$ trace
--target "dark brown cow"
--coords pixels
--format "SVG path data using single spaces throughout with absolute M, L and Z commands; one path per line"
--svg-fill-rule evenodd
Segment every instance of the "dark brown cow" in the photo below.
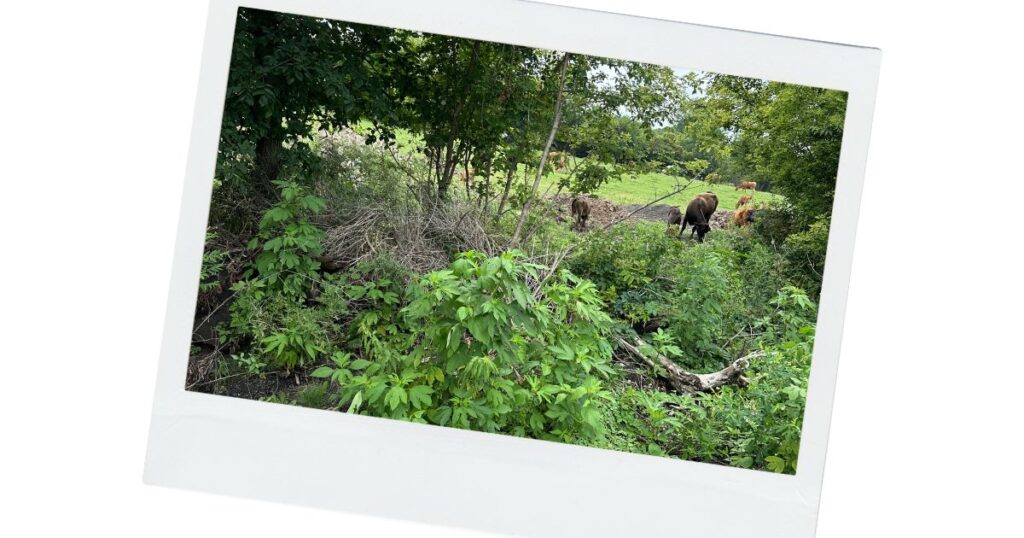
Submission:
M 740 181 L 736 186 L 736 190 L 755 190 L 756 192 L 757 183 L 753 181 Z
M 680 236 L 688 225 L 692 225 L 691 238 L 696 234 L 698 242 L 703 242 L 705 235 L 711 230 L 710 221 L 712 216 L 717 208 L 718 202 L 717 196 L 714 193 L 709 192 L 698 194 L 688 205 L 680 227 Z
M 588 202 L 581 198 L 574 198 L 571 201 L 571 212 L 574 223 L 574 228 L 582 232 L 586 227 L 586 222 L 589 217 L 590 209 Z
M 752 200 L 752 196 L 748 195 L 744 195 L 739 198 L 739 199 L 736 205 L 737 209 L 751 202 Z
M 674 226 L 678 226 L 682 223 L 682 219 L 683 215 L 678 207 L 671 207 L 668 213 L 666 234 L 670 232 Z

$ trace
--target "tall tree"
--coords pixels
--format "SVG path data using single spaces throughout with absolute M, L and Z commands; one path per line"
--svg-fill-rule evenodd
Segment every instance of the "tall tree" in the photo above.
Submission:
M 346 125 L 361 118 L 385 121 L 393 114 L 396 91 L 390 86 L 397 42 L 392 39 L 394 30 L 241 7 L 238 13 L 222 126 L 218 177 L 243 189 L 266 195 L 273 192 L 272 181 L 278 178 L 287 159 L 285 147 L 302 148 L 294 141 L 309 134 L 311 121 L 334 126 Z

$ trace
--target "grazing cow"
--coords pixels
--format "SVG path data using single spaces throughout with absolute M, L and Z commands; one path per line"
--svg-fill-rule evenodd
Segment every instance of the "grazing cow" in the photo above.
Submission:
M 567 166 L 567 158 L 565 153 L 557 152 L 553 151 L 548 153 L 548 160 L 552 166 L 555 171 L 560 171 L 564 170 Z
M 678 207 L 671 207 L 668 213 L 667 226 L 666 233 L 670 232 L 674 226 L 678 226 L 682 223 L 682 219 L 683 215 Z
M 746 226 L 754 221 L 755 210 L 749 207 L 745 207 L 733 213 L 732 218 L 733 223 L 738 227 Z
M 756 191 L 757 183 L 753 181 L 740 181 L 736 186 L 736 190 L 752 190 Z
M 680 237 L 688 224 L 692 225 L 691 238 L 696 234 L 698 242 L 703 242 L 705 235 L 711 230 L 710 221 L 712 216 L 717 208 L 718 202 L 717 196 L 714 193 L 709 192 L 698 194 L 688 205 L 680 226 Z
M 574 224 L 574 228 L 582 232 L 586 227 L 586 222 L 589 217 L 590 209 L 589 203 L 585 199 L 573 197 L 570 206 Z
M 744 195 L 739 198 L 739 199 L 736 205 L 737 210 L 738 209 L 743 206 L 750 203 L 752 200 L 752 196 L 748 195 Z

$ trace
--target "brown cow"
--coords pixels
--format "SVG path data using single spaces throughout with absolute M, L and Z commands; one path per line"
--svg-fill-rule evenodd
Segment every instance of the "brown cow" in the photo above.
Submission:
M 746 226 L 754 221 L 755 210 L 749 207 L 745 207 L 733 213 L 732 218 L 733 224 L 738 227 Z
M 698 242 L 703 242 L 705 236 L 711 229 L 710 224 L 711 218 L 717 208 L 718 202 L 718 198 L 714 193 L 706 192 L 697 195 L 688 205 L 680 226 L 680 237 L 688 224 L 692 225 L 691 238 L 696 234 Z
M 682 217 L 683 215 L 679 208 L 674 206 L 670 208 L 668 213 L 666 234 L 670 232 L 674 226 L 679 226 L 682 222 Z
M 585 199 L 573 197 L 571 201 L 571 212 L 574 223 L 574 228 L 582 232 L 586 227 L 586 222 L 589 217 L 590 209 L 589 204 Z
M 736 190 L 755 190 L 756 192 L 757 183 L 753 181 L 740 181 L 736 186 Z
M 557 152 L 553 151 L 548 153 L 548 160 L 552 166 L 555 171 L 560 171 L 564 170 L 567 166 L 567 158 L 565 153 Z
M 739 198 L 739 199 L 736 205 L 737 210 L 738 209 L 743 206 L 750 203 L 752 200 L 752 196 L 748 195 L 744 195 Z

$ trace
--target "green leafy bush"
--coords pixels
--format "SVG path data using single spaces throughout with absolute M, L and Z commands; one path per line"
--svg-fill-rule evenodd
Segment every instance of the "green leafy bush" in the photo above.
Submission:
M 665 229 L 658 225 L 618 225 L 607 231 L 599 231 L 591 234 L 568 263 L 568 267 L 576 274 L 593 281 L 598 287 L 607 301 L 614 303 L 620 294 L 658 285 L 658 278 L 664 274 L 664 263 L 666 259 L 678 256 L 684 247 L 681 242 L 665 233 Z
M 274 181 L 280 190 L 280 201 L 265 213 L 259 225 L 260 234 L 249 242 L 249 249 L 261 249 L 253 264 L 253 268 L 260 278 L 266 281 L 269 290 L 279 291 L 294 298 L 304 297 L 318 277 L 319 261 L 315 258 L 322 253 L 323 233 L 309 221 L 309 216 L 322 210 L 325 204 L 321 198 L 306 193 L 306 189 L 294 182 L 284 181 Z M 250 270 L 247 276 L 252 276 L 254 270 Z
M 717 343 L 723 334 L 726 306 L 737 298 L 733 292 L 738 286 L 738 281 L 731 272 L 727 262 L 714 250 L 701 246 L 691 248 L 675 267 L 669 302 L 671 306 L 666 313 L 668 329 L 678 342 L 683 351 L 678 362 L 690 369 L 702 370 L 722 367 L 724 360 L 724 353 Z
M 793 206 L 786 202 L 775 202 L 763 208 L 757 208 L 752 228 L 755 234 L 763 240 L 767 245 L 780 249 L 786 238 L 802 229 L 802 224 Z
M 807 230 L 790 235 L 786 240 L 783 246 L 784 266 L 786 274 L 793 284 L 808 291 L 812 296 L 817 297 L 820 293 L 823 272 L 829 231 L 829 218 L 822 216 L 809 226 Z
M 747 373 L 750 382 L 747 387 L 724 386 L 716 392 L 691 395 L 671 394 L 654 389 L 642 390 L 627 386 L 616 391 L 605 407 L 607 448 L 759 469 L 792 474 L 796 470 L 813 340 L 815 305 L 800 289 L 788 287 L 779 292 L 774 301 L 775 311 L 758 322 L 758 329 L 764 332 L 758 343 L 766 354 L 753 363 Z M 667 333 L 659 332 L 654 335 L 654 346 L 665 356 L 675 356 L 674 341 Z
M 604 435 L 600 403 L 611 397 L 603 380 L 616 373 L 610 363 L 612 349 L 605 336 L 611 323 L 594 285 L 564 270 L 544 280 L 541 266 L 525 262 L 521 253 L 513 251 L 491 259 L 475 251 L 462 254 L 448 269 L 429 273 L 408 285 L 398 315 L 367 315 L 355 322 L 364 356 L 354 360 L 352 354 L 335 354 L 332 365 L 319 368 L 312 375 L 337 382 L 343 407 L 353 412 L 456 427 L 571 442 L 595 441 Z

